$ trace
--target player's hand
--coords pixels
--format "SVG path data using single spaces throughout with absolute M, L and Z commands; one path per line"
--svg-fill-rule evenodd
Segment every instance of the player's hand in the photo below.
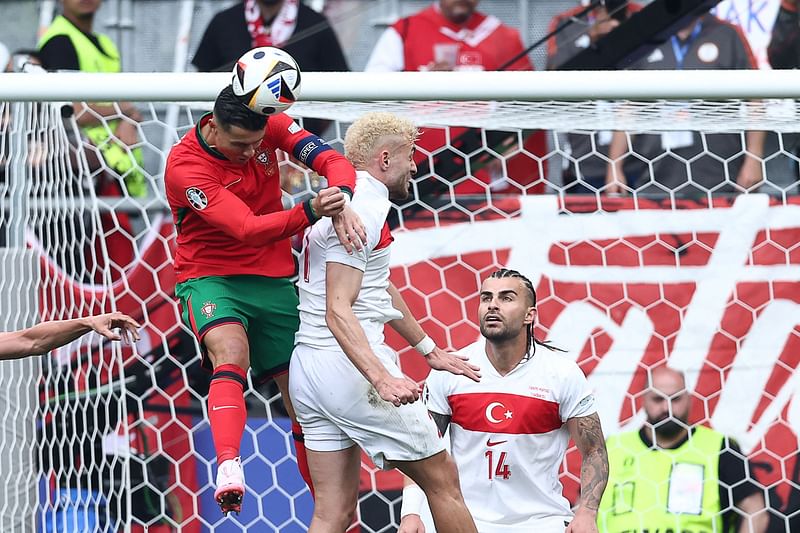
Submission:
M 447 62 L 443 62 L 430 62 L 427 66 L 427 70 L 432 71 L 454 71 L 454 66 Z
M 355 250 L 361 251 L 364 245 L 367 241 L 367 237 L 364 225 L 356 212 L 350 206 L 346 206 L 342 212 L 333 218 L 333 224 L 337 237 L 348 253 L 352 253 Z
M 412 403 L 420 398 L 420 388 L 417 383 L 407 378 L 398 378 L 390 375 L 376 382 L 375 387 L 381 398 L 397 407 L 401 405 Z
M 415 514 L 409 514 L 402 518 L 399 529 L 398 528 L 397 533 L 425 533 L 425 527 L 419 515 Z
M 612 194 L 625 194 L 627 191 L 625 187 L 626 183 L 626 179 L 624 174 L 623 165 L 620 163 L 612 163 L 614 164 L 609 164 L 606 176 L 606 186 L 604 190 L 605 194 L 611 195 Z
M 95 316 L 89 318 L 89 326 L 96 332 L 102 335 L 108 339 L 117 341 L 124 340 L 128 342 L 141 340 L 138 331 L 141 326 L 134 319 L 129 316 L 119 312 L 115 312 L 106 314 Z M 121 331 L 113 331 L 117 329 Z
M 119 141 L 119 142 L 128 147 L 135 146 L 138 142 L 138 130 L 136 125 L 130 122 L 124 120 L 120 120 L 113 134 Z
M 574 518 L 569 524 L 564 533 L 598 533 L 596 511 L 588 510 L 581 507 L 576 512 Z
M 436 347 L 433 352 L 429 353 L 425 358 L 429 366 L 433 369 L 446 371 L 456 375 L 463 375 L 474 381 L 479 382 L 481 377 L 480 368 L 473 364 L 469 363 L 467 356 L 457 353 L 450 353 L 445 351 L 438 347 Z
M 763 182 L 764 178 L 762 168 L 761 161 L 753 156 L 746 155 L 744 161 L 737 177 L 737 185 L 748 191 Z
M 606 18 L 599 20 L 588 29 L 588 34 L 592 43 L 594 43 L 601 38 L 609 33 L 614 29 L 619 26 L 620 22 L 616 19 L 611 17 L 606 13 Z
M 345 194 L 337 187 L 329 187 L 319 191 L 318 195 L 311 201 L 313 210 L 318 217 L 324 217 L 326 216 L 333 217 L 341 213 L 345 205 Z

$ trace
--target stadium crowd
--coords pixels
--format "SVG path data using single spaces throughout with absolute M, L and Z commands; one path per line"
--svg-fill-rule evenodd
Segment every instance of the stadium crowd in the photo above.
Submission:
M 754 130 L 741 139 L 736 135 L 678 131 L 658 135 L 607 131 L 523 132 L 522 138 L 496 131 L 430 128 L 420 141 L 419 193 L 433 198 L 451 193 L 463 198 L 490 193 L 528 194 L 548 192 L 655 197 L 701 198 L 759 190 L 777 196 L 797 193 L 796 136 Z M 428 70 L 534 70 L 534 56 L 542 69 L 580 68 L 569 63 L 641 10 L 641 4 L 619 0 L 572 4 L 566 0 L 554 1 L 540 11 L 551 15 L 556 5 L 569 8 L 553 16 L 546 31 L 537 32 L 502 21 L 493 12 L 496 4 L 474 0 L 436 0 L 420 11 L 397 17 L 368 47 L 343 47 L 337 32 L 353 33 L 347 14 L 336 0 L 304 3 L 298 0 L 246 0 L 214 13 L 202 31 L 194 29 L 188 67 L 203 71 L 228 70 L 239 55 L 254 45 L 277 45 L 290 52 L 304 71 L 347 71 L 352 65 L 370 72 Z M 774 37 L 767 48 L 736 24 L 710 14 L 685 21 L 685 27 L 637 61 L 623 65 L 628 69 L 739 69 L 767 68 L 767 56 L 775 68 L 794 68 L 797 64 L 797 32 L 792 30 L 797 6 L 784 1 L 774 25 Z M 100 196 L 119 195 L 141 198 L 153 192 L 163 159 L 143 158 L 141 138 L 143 114 L 136 106 L 122 102 L 115 105 L 75 105 L 76 119 L 81 128 L 93 184 Z M 12 70 L 23 64 L 22 55 L 35 56 L 47 70 L 120 71 L 123 59 L 139 52 L 138 47 L 119 49 L 112 38 L 96 29 L 95 14 L 103 7 L 103 1 L 60 0 L 61 12 L 30 51 L 34 38 L 0 51 L 0 60 Z M 302 175 L 285 168 L 285 187 L 298 192 L 304 186 Z M 303 126 L 321 135 L 330 122 L 308 118 Z M 540 40 L 535 50 L 526 49 L 525 42 Z M 531 5 L 531 16 L 539 16 L 540 9 Z M 333 23 L 325 12 L 339 16 Z M 755 45 L 765 49 L 754 55 Z M 427 179 L 432 174 L 444 180 Z

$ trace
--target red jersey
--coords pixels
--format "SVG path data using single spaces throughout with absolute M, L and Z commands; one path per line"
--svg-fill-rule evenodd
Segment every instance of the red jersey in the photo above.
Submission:
M 294 274 L 295 268 L 289 237 L 315 222 L 308 200 L 288 210 L 283 209 L 276 149 L 283 150 L 327 178 L 330 185 L 339 187 L 352 194 L 355 182 L 355 170 L 346 159 L 317 136 L 303 129 L 285 114 L 272 115 L 268 119 L 264 138 L 256 155 L 244 165 L 234 164 L 205 142 L 200 129 L 211 117 L 210 112 L 172 148 L 168 157 L 164 178 L 167 196 L 177 231 L 177 247 L 174 265 L 178 282 L 211 275 L 259 275 L 269 277 L 287 277 Z
M 417 13 L 397 21 L 381 37 L 373 50 L 366 67 L 366 71 L 389 71 L 396 70 L 413 71 L 424 70 L 435 60 L 435 50 L 438 45 L 448 44 L 457 47 L 454 70 L 497 70 L 525 50 L 518 30 L 503 24 L 497 17 L 475 11 L 463 25 L 451 22 L 441 12 L 437 3 Z M 508 150 L 518 152 L 522 149 L 533 156 L 522 153 L 509 157 L 503 170 L 512 181 L 528 188 L 527 193 L 540 192 L 543 188 L 539 178 L 546 174 L 546 161 L 538 162 L 548 153 L 544 132 L 535 132 L 526 136 L 521 147 L 517 143 Z M 442 148 L 450 146 L 463 153 L 471 153 L 480 148 L 481 140 L 479 136 L 468 136 L 466 128 L 452 127 L 448 130 L 441 128 L 425 128 L 417 144 L 422 150 L 417 151 L 416 161 L 419 165 L 431 154 L 451 155 L 449 151 L 442 152 Z M 491 172 L 477 168 L 483 165 L 477 160 L 472 160 L 470 169 L 474 178 L 460 181 L 455 188 L 455 195 L 485 194 L 487 183 L 497 192 L 520 192 L 519 188 L 503 183 L 498 187 Z M 503 70 L 534 70 L 526 53 L 510 65 Z M 466 161 L 455 155 L 454 162 L 459 169 L 466 169 Z M 439 155 L 433 155 L 434 165 L 439 165 Z M 488 148 L 497 149 L 502 153 L 503 149 L 493 145 Z M 443 175 L 447 179 L 461 176 Z
M 501 23 L 499 19 L 476 11 L 464 24 L 458 25 L 444 17 L 437 6 L 434 5 L 416 14 L 397 21 L 392 27 L 400 36 L 403 42 L 404 64 L 404 71 L 421 70 L 434 61 L 434 45 L 444 43 L 457 43 L 458 51 L 456 55 L 455 70 L 497 70 L 508 61 L 524 50 L 523 44 L 518 31 Z M 526 54 L 504 70 L 532 70 L 532 66 Z

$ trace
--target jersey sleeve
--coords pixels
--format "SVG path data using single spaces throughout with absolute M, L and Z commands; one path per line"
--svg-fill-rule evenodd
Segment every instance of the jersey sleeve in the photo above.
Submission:
M 381 36 L 375 45 L 364 69 L 367 72 L 401 72 L 405 70 L 404 49 L 403 39 L 395 28 L 389 27 Z
M 731 44 L 733 51 L 733 64 L 725 68 L 738 69 L 757 69 L 757 62 L 746 36 L 739 26 L 731 24 L 729 27 L 732 33 Z
M 431 370 L 426 380 L 423 393 L 423 399 L 427 407 L 428 411 L 444 415 L 452 415 L 452 410 L 448 400 L 449 394 L 447 390 L 447 373 L 443 371 Z
M 767 50 L 768 57 L 772 67 L 776 69 L 790 69 L 800 67 L 800 17 L 798 13 L 798 0 L 783 0 L 778 14 L 772 29 L 770 41 Z
M 351 163 L 342 155 L 327 144 L 323 139 L 301 127 L 286 114 L 282 113 L 269 117 L 267 133 L 270 139 L 274 140 L 279 148 L 292 155 L 303 164 L 311 168 L 319 174 L 327 178 L 329 186 L 337 186 L 349 194 L 351 198 L 355 187 L 355 170 Z
M 209 72 L 214 70 L 221 65 L 224 61 L 220 56 L 215 41 L 215 35 L 225 31 L 220 29 L 219 24 L 219 14 L 217 14 L 210 22 L 206 28 L 193 58 L 191 62 L 199 72 Z
M 66 35 L 56 35 L 45 43 L 39 50 L 38 54 L 44 68 L 50 71 L 65 70 L 76 71 L 80 70 L 78 55 L 72 40 Z
M 177 205 L 172 207 L 182 207 L 190 209 L 208 224 L 249 245 L 257 246 L 288 238 L 314 222 L 308 201 L 297 205 L 290 209 L 256 216 L 247 205 L 239 198 L 224 187 L 217 177 L 211 175 L 200 165 L 183 164 L 173 167 L 170 171 L 170 178 L 167 182 L 170 196 Z
M 350 205 L 360 217 L 365 226 L 367 241 L 361 250 L 353 250 L 352 254 L 349 254 L 339 240 L 332 226 L 327 228 L 326 243 L 326 262 L 331 262 L 343 264 L 365 271 L 369 255 L 377 247 L 383 226 L 383 222 L 379 220 L 375 211 L 364 205 L 363 198 L 357 197 Z
M 577 364 L 569 360 L 565 367 L 561 395 L 559 399 L 559 414 L 562 422 L 566 422 L 569 418 L 581 417 L 590 415 L 596 412 L 595 398 L 587 379 Z

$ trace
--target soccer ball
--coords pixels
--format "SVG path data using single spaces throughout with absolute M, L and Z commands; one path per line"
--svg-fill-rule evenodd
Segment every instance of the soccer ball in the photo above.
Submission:
M 294 59 L 287 53 L 280 49 L 272 47 L 260 47 L 251 50 L 241 56 L 234 67 L 232 85 L 234 94 L 241 98 L 244 104 L 253 111 L 265 115 L 270 115 L 286 111 L 298 98 L 300 93 L 301 73 Z

